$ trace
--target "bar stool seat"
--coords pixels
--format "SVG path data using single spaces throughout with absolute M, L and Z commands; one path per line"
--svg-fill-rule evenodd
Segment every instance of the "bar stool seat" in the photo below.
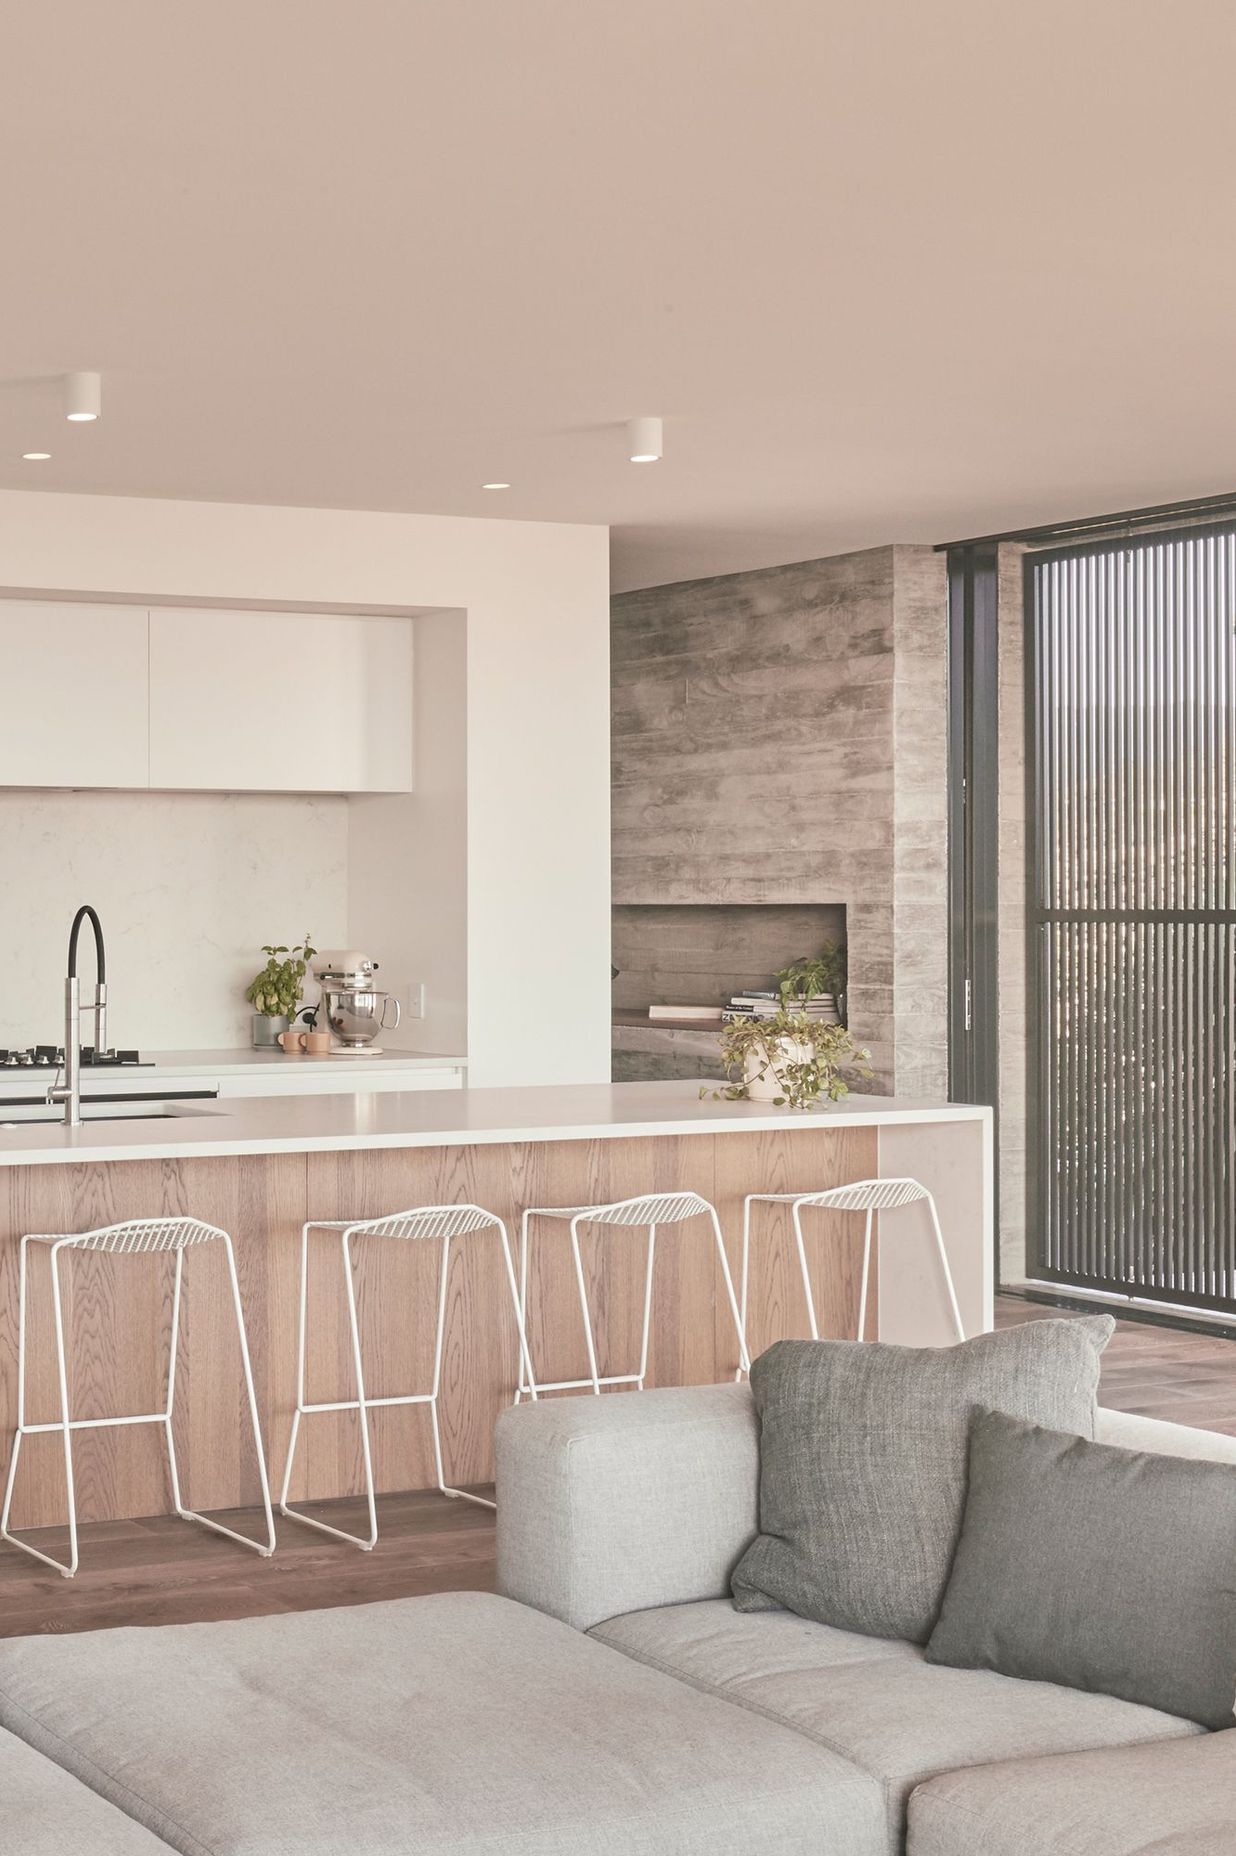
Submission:
M 747 1308 L 752 1205 L 756 1203 L 789 1204 L 812 1340 L 820 1338 L 800 1213 L 806 1208 L 863 1212 L 866 1216 L 863 1265 L 856 1340 L 865 1339 L 874 1215 L 918 1203 L 926 1205 L 954 1327 L 960 1342 L 966 1338 L 934 1199 L 924 1185 L 909 1178 L 867 1179 L 825 1190 L 802 1192 L 753 1192 L 744 1198 L 740 1301 L 744 1330 Z
M 644 1194 L 606 1204 L 525 1208 L 521 1224 L 519 1302 L 527 1332 L 529 1232 L 531 1218 L 544 1218 L 568 1222 L 575 1277 L 586 1343 L 589 1371 L 587 1378 L 556 1381 L 536 1380 L 535 1386 L 540 1392 L 589 1389 L 599 1395 L 603 1386 L 632 1385 L 643 1390 L 648 1366 L 656 1236 L 659 1225 L 680 1223 L 695 1217 L 709 1218 L 739 1346 L 740 1373 L 749 1368 L 744 1322 L 739 1309 L 717 1212 L 711 1203 L 692 1191 L 663 1194 Z M 579 1231 L 586 1224 L 648 1229 L 645 1263 L 642 1333 L 639 1363 L 637 1371 L 600 1375 L 594 1333 L 581 1254 Z M 533 1391 L 530 1366 L 528 1384 L 522 1378 L 516 1393 L 516 1403 L 527 1392 Z
M 476 1204 L 417 1207 L 369 1220 L 309 1220 L 302 1228 L 298 1337 L 297 1399 L 279 1503 L 282 1515 L 369 1552 L 378 1540 L 375 1484 L 368 1412 L 374 1408 L 425 1404 L 429 1406 L 437 1488 L 442 1495 L 494 1510 L 495 1502 L 446 1483 L 438 1413 L 445 1328 L 450 1249 L 454 1239 L 495 1228 L 500 1238 L 508 1286 L 517 1327 L 520 1361 L 519 1380 L 527 1379 L 532 1398 L 536 1396 L 507 1227 L 500 1217 Z M 358 1237 L 440 1242 L 438 1304 L 432 1386 L 430 1391 L 370 1398 L 366 1393 L 351 1242 Z M 369 1527 L 367 1536 L 357 1535 L 314 1518 L 288 1503 L 302 1416 L 327 1412 L 356 1411 L 359 1421 Z M 305 1396 L 306 1337 L 309 1237 L 315 1231 L 340 1237 L 356 1392 L 355 1399 L 308 1402 Z
M 188 1216 L 126 1221 L 79 1234 L 27 1234 L 21 1238 L 19 1261 L 18 1374 L 18 1419 L 0 1519 L 0 1537 L 69 1578 L 76 1575 L 79 1559 L 72 1438 L 74 1431 L 159 1423 L 163 1424 L 175 1514 L 268 1557 L 276 1545 L 267 1471 L 232 1242 L 227 1232 Z M 266 1542 L 254 1540 L 201 1513 L 186 1508 L 182 1502 L 173 1426 L 184 1252 L 212 1240 L 224 1244 L 246 1393 L 260 1478 L 266 1533 Z M 70 1418 L 69 1377 L 60 1274 L 60 1253 L 82 1251 L 119 1255 L 175 1254 L 167 1392 L 164 1409 L 153 1413 L 85 1419 Z M 10 1532 L 9 1518 L 23 1437 L 52 1431 L 62 1434 L 68 1509 L 70 1561 L 61 1562 Z M 31 1244 L 49 1248 L 60 1410 L 60 1419 L 31 1425 L 25 1419 L 26 1335 L 28 1257 Z

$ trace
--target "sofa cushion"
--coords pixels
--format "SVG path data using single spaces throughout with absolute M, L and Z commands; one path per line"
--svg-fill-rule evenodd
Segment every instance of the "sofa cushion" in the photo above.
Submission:
M 733 1595 L 742 1610 L 778 1606 L 840 1628 L 923 1643 L 936 1621 L 959 1531 L 964 1503 L 969 1424 L 976 1407 L 994 1408 L 1052 1428 L 1093 1437 L 1100 1353 L 1115 1326 L 1110 1316 L 1031 1322 L 949 1348 L 917 1349 L 878 1343 L 779 1341 L 754 1363 L 750 1380 L 761 1425 L 760 1530 L 733 1572 Z
M 631 1614 L 597 1626 L 590 1634 L 624 1653 L 768 1719 L 777 1720 L 849 1760 L 880 1782 L 886 1794 L 890 1835 L 902 1835 L 906 1799 L 914 1785 L 935 1774 L 988 1761 L 1202 1735 L 1195 1723 L 1112 1698 L 983 1672 L 960 1671 L 928 1665 L 919 1646 L 844 1632 L 783 1613 L 740 1614 L 722 1599 Z
M 908 1856 L 1231 1856 L 1236 1846 L 1236 1728 L 1179 1742 L 1006 1763 L 949 1773 L 915 1790 L 909 1806 Z
M 761 1721 L 617 1654 L 557 1621 L 493 1595 L 464 1593 L 257 1619 L 0 1641 L 0 1720 L 146 1823 L 185 1856 L 283 1856 L 285 1852 L 399 1852 L 401 1856 L 662 1856 L 757 1848 L 787 1856 L 809 1849 L 886 1856 L 888 1844 L 880 1789 L 843 1758 L 771 1721 Z
M 167 1856 L 168 1845 L 43 1755 L 10 1734 L 0 1732 L 0 1848 L 9 1856 L 162 1856 Z
M 1231 1728 L 1236 1697 L 1236 1468 L 1093 1443 L 991 1412 L 976 1415 L 971 1435 L 968 1491 L 962 1532 L 938 1622 L 926 1647 L 929 1661 L 1098 1690 L 1189 1717 L 1213 1729 Z

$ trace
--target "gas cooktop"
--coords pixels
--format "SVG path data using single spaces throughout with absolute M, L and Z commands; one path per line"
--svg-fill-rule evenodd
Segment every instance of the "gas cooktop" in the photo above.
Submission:
M 64 1063 L 64 1047 L 49 1045 L 38 1045 L 19 1049 L 0 1048 L 0 1067 L 12 1069 L 31 1067 L 53 1069 L 62 1068 Z M 149 1060 L 143 1060 L 137 1050 L 113 1049 L 99 1052 L 89 1046 L 84 1046 L 80 1053 L 82 1066 L 94 1068 L 153 1067 Z

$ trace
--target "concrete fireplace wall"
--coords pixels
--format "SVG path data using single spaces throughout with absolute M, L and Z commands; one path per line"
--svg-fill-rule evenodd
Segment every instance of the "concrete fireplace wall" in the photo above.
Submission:
M 947 1093 L 947 819 L 946 587 L 944 559 L 927 548 L 892 546 L 828 559 L 624 593 L 612 605 L 614 903 L 837 903 L 845 906 L 850 957 L 850 1024 L 857 1039 L 871 1048 L 879 1090 L 942 1097 Z

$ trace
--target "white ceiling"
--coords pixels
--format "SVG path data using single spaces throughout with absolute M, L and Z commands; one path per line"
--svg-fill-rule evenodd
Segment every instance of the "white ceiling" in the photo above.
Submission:
M 616 585 L 652 584 L 898 540 L 926 540 L 1236 488 L 1235 5 L 1229 0 L 284 0 L 62 0 L 42 5 L 5 5 L 0 93 L 0 484 L 25 487 L 612 523 Z M 47 376 L 73 367 L 103 370 L 106 414 L 97 426 L 68 426 Z M 642 411 L 666 416 L 666 458 L 654 467 L 626 463 L 620 422 Z M 22 464 L 27 449 L 51 450 L 50 464 Z

